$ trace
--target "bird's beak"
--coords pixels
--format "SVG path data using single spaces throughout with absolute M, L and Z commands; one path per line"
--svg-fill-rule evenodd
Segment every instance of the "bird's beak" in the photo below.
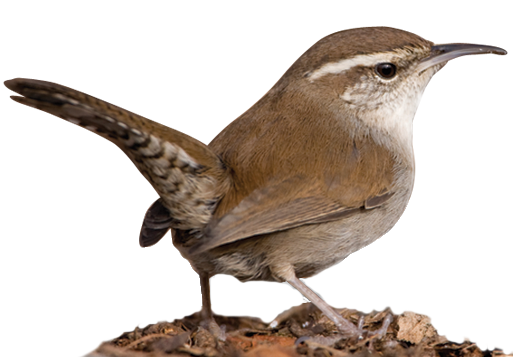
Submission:
M 501 48 L 492 46 L 472 44 L 464 44 L 456 43 L 454 44 L 445 44 L 432 46 L 430 56 L 420 61 L 417 69 L 419 74 L 431 67 L 438 64 L 443 63 L 461 56 L 476 54 L 483 54 L 490 53 L 502 55 L 506 55 L 507 51 Z

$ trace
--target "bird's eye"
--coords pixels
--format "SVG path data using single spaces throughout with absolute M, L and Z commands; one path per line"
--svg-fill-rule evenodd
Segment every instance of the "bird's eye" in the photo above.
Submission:
M 385 79 L 389 79 L 393 78 L 396 74 L 397 70 L 397 68 L 394 64 L 390 63 L 380 63 L 376 65 L 375 70 L 377 74 L 381 77 Z

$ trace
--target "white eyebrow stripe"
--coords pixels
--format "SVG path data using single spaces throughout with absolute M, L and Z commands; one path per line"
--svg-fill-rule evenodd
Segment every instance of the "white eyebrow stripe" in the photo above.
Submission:
M 378 63 L 385 62 L 390 62 L 393 58 L 397 56 L 398 53 L 390 52 L 388 53 L 379 53 L 368 55 L 358 55 L 351 58 L 341 60 L 337 62 L 333 62 L 327 63 L 311 73 L 309 77 L 308 77 L 311 82 L 327 74 L 337 74 L 348 70 L 354 67 L 359 66 L 369 66 L 374 65 Z

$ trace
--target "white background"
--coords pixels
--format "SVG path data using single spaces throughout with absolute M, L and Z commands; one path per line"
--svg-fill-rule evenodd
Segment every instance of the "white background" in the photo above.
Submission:
M 138 235 L 143 214 L 154 196 L 105 175 L 74 173 L 45 173 L 22 178 L 0 180 L 0 290 L 0 333 L 3 353 L 10 356 L 76 356 L 92 348 L 102 339 L 115 336 L 138 323 L 181 316 L 199 308 L 201 301 L 199 280 L 186 261 L 179 256 L 168 237 L 152 248 L 139 249 Z M 332 304 L 368 309 L 389 304 L 397 311 L 412 309 L 429 314 L 440 331 L 457 340 L 466 334 L 481 343 L 498 344 L 508 351 L 513 349 L 512 269 L 513 217 L 513 140 L 490 134 L 437 180 L 416 194 L 396 227 L 380 240 L 348 258 L 341 265 L 308 282 Z M 3 4 L 0 16 L 3 25 L 292 25 L 446 25 L 450 13 L 450 25 L 507 24 L 511 22 L 510 12 L 504 10 L 504 3 L 490 0 L 476 12 L 474 7 L 463 8 L 459 2 L 436 1 L 414 4 L 410 1 L 384 2 L 313 2 L 263 1 L 242 6 L 240 1 L 195 2 L 185 9 L 184 2 L 167 7 L 164 2 L 150 1 L 134 7 L 116 1 L 108 2 L 95 0 L 74 5 L 68 1 L 48 2 L 25 0 L 22 9 L 16 1 Z M 213 294 L 214 307 L 218 312 L 253 314 L 269 319 L 284 308 L 301 302 L 299 295 L 282 285 L 253 283 L 242 285 L 227 276 L 214 279 Z M 69 347 L 56 349 L 53 342 L 69 341 Z M 0 172 L 2 165 L 2 148 L 0 144 Z M 4 132 L 0 124 L 0 142 Z M 27 335 L 33 340 L 27 344 Z
M 76 356 L 94 347 L 100 340 L 115 336 L 140 322 L 147 323 L 160 319 L 179 317 L 198 309 L 201 303 L 199 279 L 187 262 L 174 249 L 169 235 L 155 247 L 142 249 L 137 245 L 142 216 L 153 200 L 152 195 L 107 175 L 63 172 L 40 174 L 0 181 L 0 194 L 2 211 L 0 265 L 2 282 L 0 335 L 7 343 L 1 348 L 15 348 L 9 355 L 36 355 L 42 351 L 52 351 L 52 356 Z M 410 308 L 431 315 L 438 330 L 456 341 L 466 334 L 483 346 L 497 344 L 509 350 L 513 349 L 512 268 L 511 257 L 513 250 L 512 210 L 513 194 L 513 140 L 489 134 L 436 180 L 414 195 L 398 224 L 383 238 L 346 259 L 342 264 L 309 281 L 332 305 L 355 307 L 365 310 L 390 305 L 397 312 Z M 213 285 L 213 302 L 215 311 L 228 314 L 252 314 L 268 320 L 283 309 L 301 302 L 300 295 L 285 286 L 261 283 L 239 284 L 234 279 L 220 276 L 215 279 Z M 55 350 L 53 344 L 55 339 L 69 343 L 66 349 Z M 32 336 L 30 345 L 26 344 L 27 335 Z

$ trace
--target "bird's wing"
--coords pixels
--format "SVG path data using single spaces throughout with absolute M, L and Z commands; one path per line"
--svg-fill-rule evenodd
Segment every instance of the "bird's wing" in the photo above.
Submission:
M 349 206 L 343 205 L 322 192 L 316 184 L 302 177 L 294 177 L 262 189 L 255 190 L 238 204 L 233 210 L 218 219 L 214 219 L 209 223 L 201 241 L 189 249 L 189 254 L 200 253 L 216 247 L 250 237 L 289 229 L 305 225 L 323 223 L 338 220 L 355 213 L 379 207 L 385 203 L 394 193 L 387 190 Z
M 7 87 L 23 96 L 12 96 L 13 100 L 49 113 L 85 128 L 111 141 L 123 150 L 141 172 L 150 182 L 161 198 L 151 207 L 146 216 L 150 220 L 145 222 L 147 235 L 141 242 L 150 245 L 162 238 L 162 222 L 166 221 L 162 214 L 165 210 L 169 211 L 169 227 L 180 229 L 202 229 L 210 219 L 217 202 L 229 185 L 229 176 L 221 160 L 206 145 L 180 132 L 88 95 L 58 84 L 36 80 L 19 78 L 4 82 Z

